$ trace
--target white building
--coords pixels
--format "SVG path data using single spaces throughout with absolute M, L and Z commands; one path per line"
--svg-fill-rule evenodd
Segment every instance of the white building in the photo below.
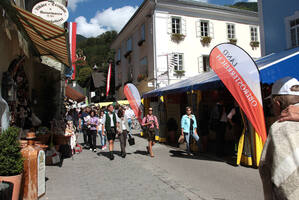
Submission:
M 127 82 L 131 82 L 136 85 L 141 94 L 154 89 L 159 88 L 210 70 L 208 56 L 211 50 L 218 44 L 228 42 L 234 42 L 246 51 L 254 58 L 259 58 L 261 54 L 259 42 L 259 21 L 257 13 L 243 10 L 197 2 L 190 0 L 145 0 L 133 16 L 121 31 L 112 45 L 116 52 L 116 65 L 115 69 L 117 94 L 116 98 L 124 98 L 123 91 L 124 86 Z

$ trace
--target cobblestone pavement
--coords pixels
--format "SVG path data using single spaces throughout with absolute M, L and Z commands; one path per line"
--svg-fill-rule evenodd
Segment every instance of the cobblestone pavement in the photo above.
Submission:
M 118 155 L 120 151 L 118 139 L 115 144 L 115 159 L 111 162 L 108 157 L 108 150 L 103 151 L 99 149 L 97 153 L 86 150 L 79 154 L 74 155 L 73 158 L 65 159 L 62 167 L 54 166 L 47 166 L 46 169 L 46 195 L 41 198 L 43 200 L 99 200 L 103 199 L 116 200 L 165 200 L 169 199 L 174 200 L 183 200 L 188 199 L 195 200 L 222 199 L 262 199 L 262 191 L 257 170 L 244 168 L 235 168 L 222 163 L 204 158 L 200 160 L 196 159 L 188 159 L 184 156 L 173 156 L 177 150 L 164 145 L 158 144 L 154 146 L 154 152 L 156 156 L 152 158 L 146 155 L 145 147 L 147 142 L 144 138 L 135 137 L 136 144 L 133 146 L 127 146 L 127 157 L 124 159 Z M 237 177 L 226 180 L 233 175 Z

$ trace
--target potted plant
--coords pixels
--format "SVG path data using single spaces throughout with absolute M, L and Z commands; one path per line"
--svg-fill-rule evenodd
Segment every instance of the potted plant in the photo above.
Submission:
M 185 71 L 183 70 L 175 70 L 174 73 L 175 71 L 174 75 L 181 78 L 181 77 L 185 75 Z
M 0 182 L 3 181 L 11 182 L 14 184 L 13 193 L 13 200 L 18 200 L 19 198 L 21 182 L 23 169 L 23 158 L 21 152 L 20 153 L 21 148 L 18 136 L 19 136 L 19 129 L 14 127 L 9 127 L 7 130 L 0 134 Z
M 259 47 L 259 42 L 257 41 L 252 41 L 251 40 L 250 45 L 252 48 L 256 48 Z
M 229 42 L 230 44 L 234 44 L 234 46 L 237 42 L 237 39 L 235 39 L 231 38 L 230 40 L 229 38 Z
M 202 36 L 201 38 L 201 42 L 203 46 L 205 46 L 209 45 L 212 39 L 210 36 Z
M 171 36 L 171 40 L 174 42 L 178 43 L 183 40 L 184 40 L 185 36 L 185 35 L 178 33 L 173 33 Z

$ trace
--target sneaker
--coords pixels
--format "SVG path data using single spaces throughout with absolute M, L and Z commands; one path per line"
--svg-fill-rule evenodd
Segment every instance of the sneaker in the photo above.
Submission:
M 106 150 L 107 148 L 107 146 L 105 144 L 102 148 L 102 150 Z
M 124 151 L 121 155 L 122 158 L 125 158 L 126 157 L 126 153 Z
M 92 148 L 88 149 L 92 151 L 93 149 Z
M 97 150 L 95 149 L 93 149 L 93 152 L 97 152 Z

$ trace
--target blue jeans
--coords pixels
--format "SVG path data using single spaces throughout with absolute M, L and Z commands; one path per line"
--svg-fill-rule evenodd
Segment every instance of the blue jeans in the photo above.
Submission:
M 101 145 L 102 147 L 106 145 L 106 136 L 102 135 L 102 131 L 98 131 L 99 134 L 101 139 Z
M 128 122 L 129 128 L 131 130 L 128 130 L 130 134 L 132 127 L 132 119 L 130 118 L 128 118 Z
M 187 151 L 189 154 L 190 150 L 190 135 L 192 135 L 192 136 L 196 141 L 199 149 L 200 144 L 199 142 L 199 138 L 198 134 L 193 133 L 195 132 L 188 133 L 184 132 L 184 136 L 186 141 Z

